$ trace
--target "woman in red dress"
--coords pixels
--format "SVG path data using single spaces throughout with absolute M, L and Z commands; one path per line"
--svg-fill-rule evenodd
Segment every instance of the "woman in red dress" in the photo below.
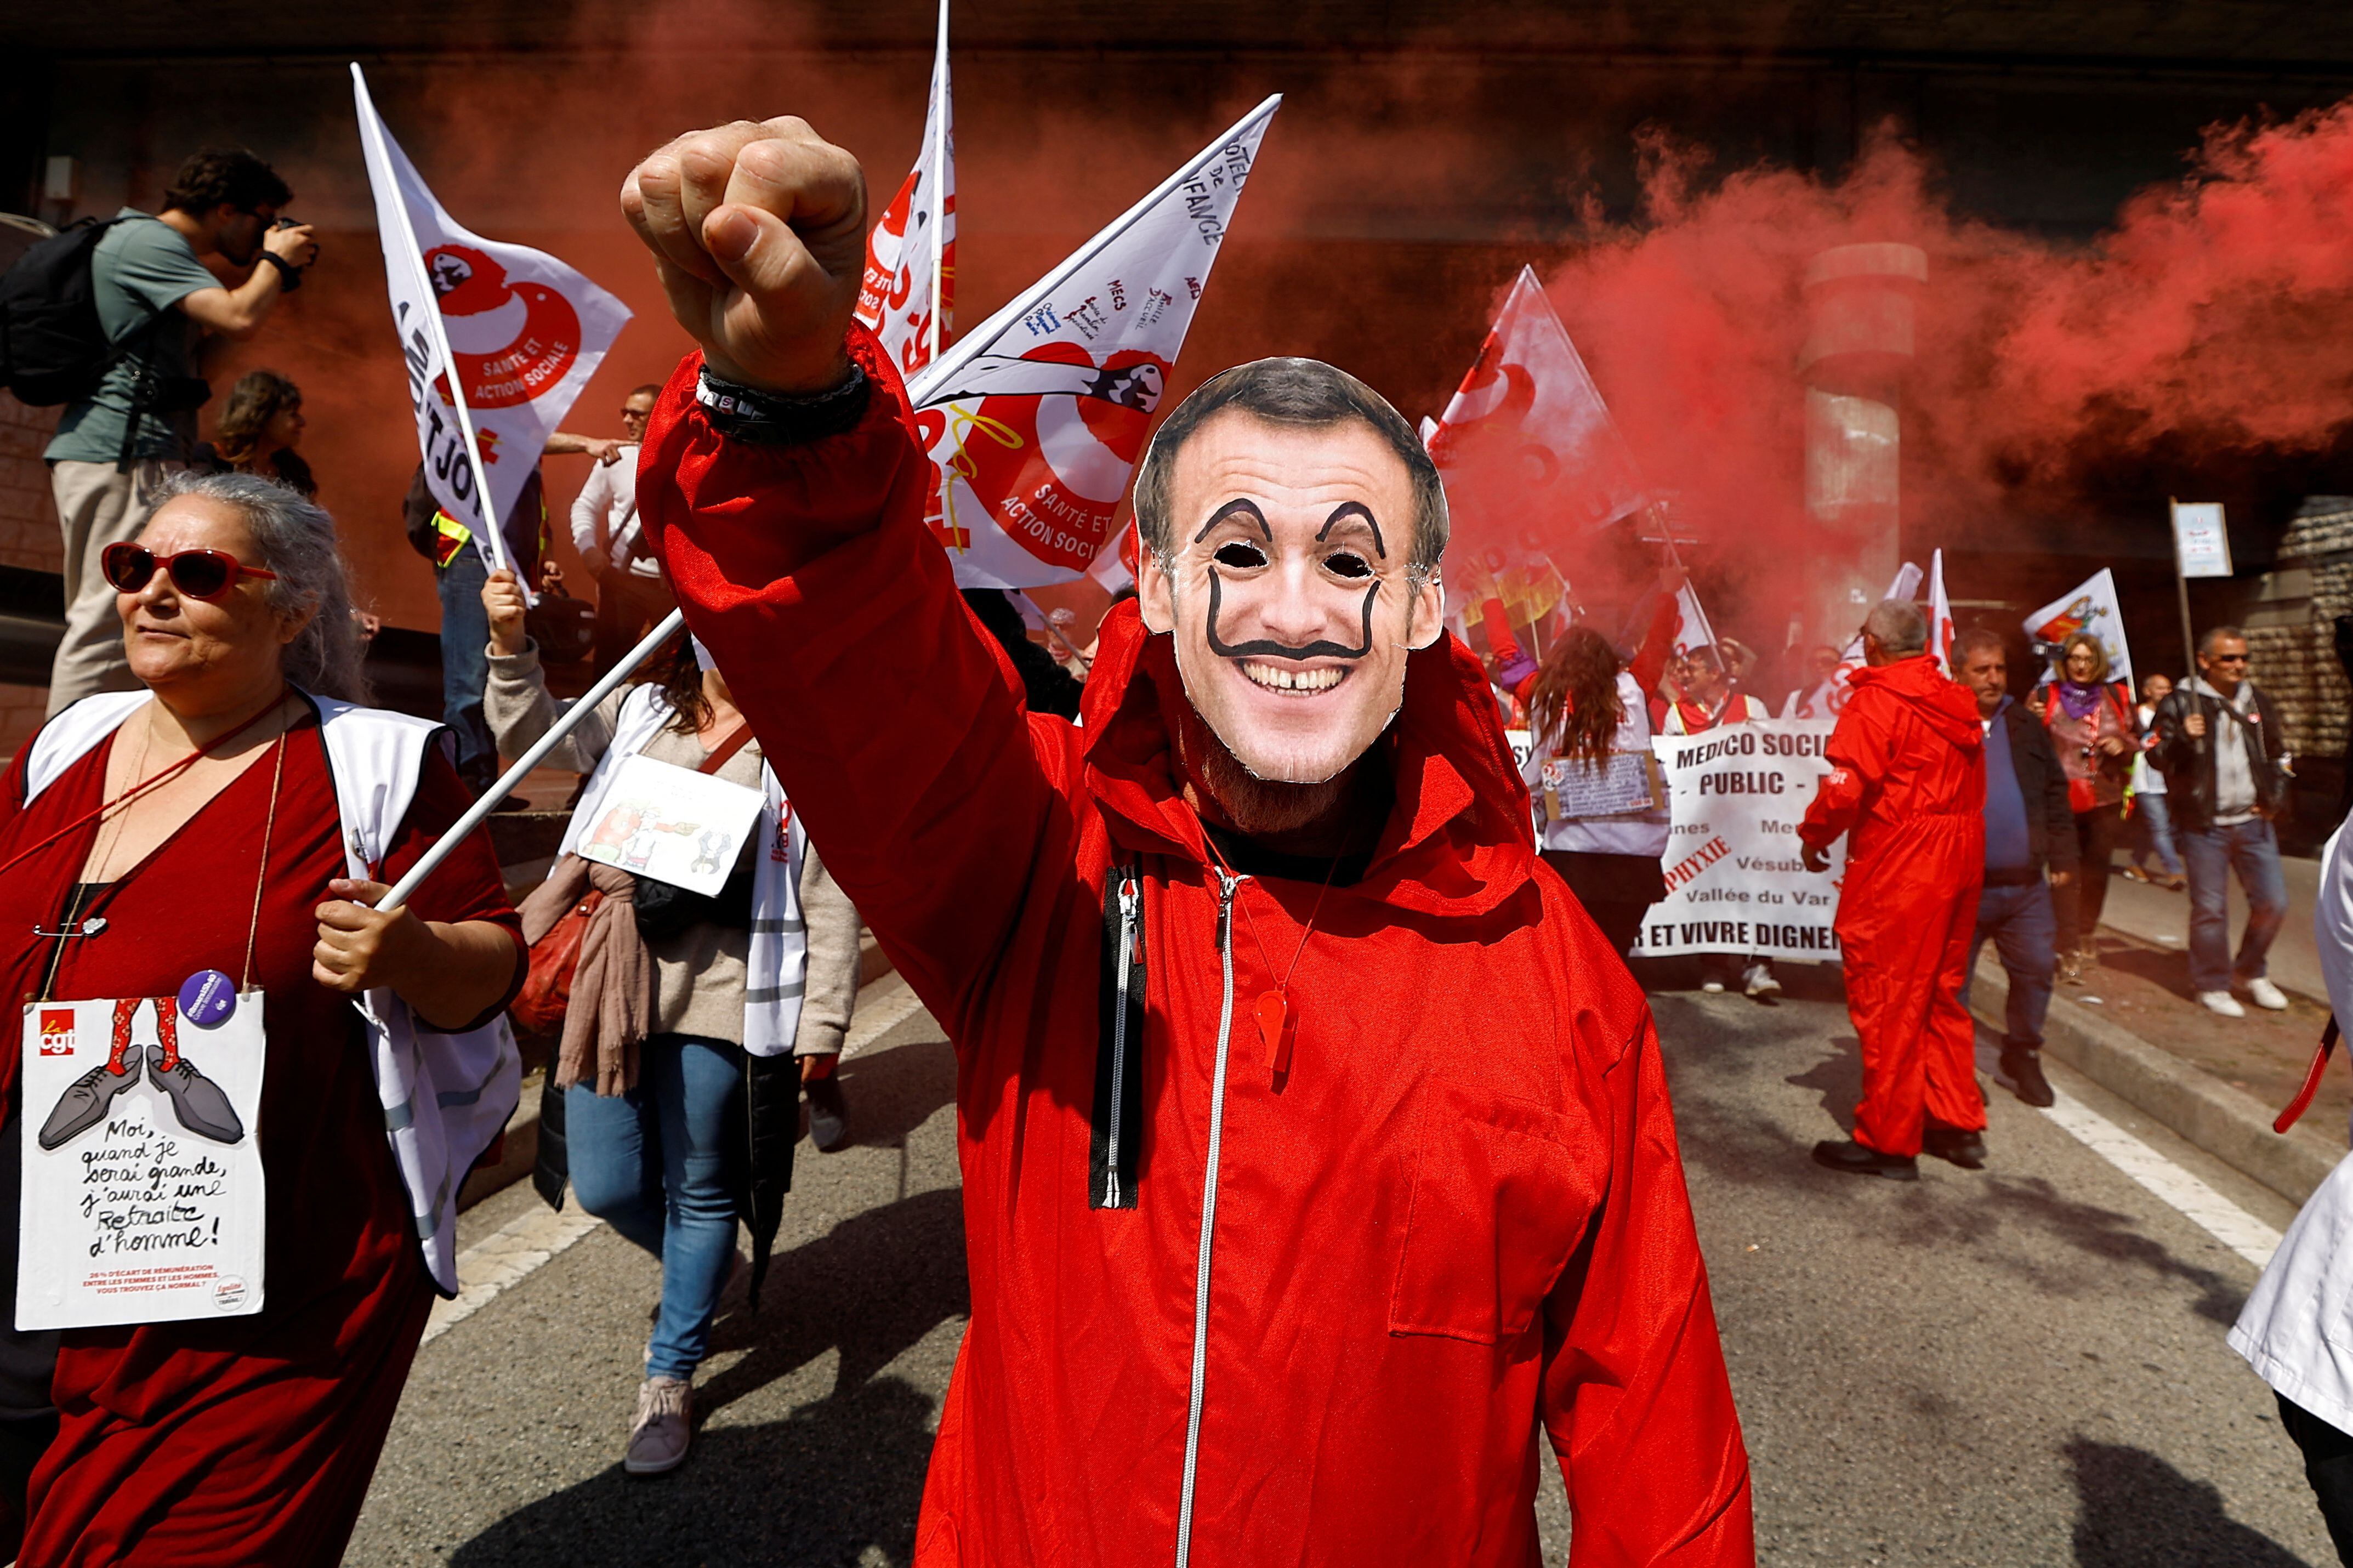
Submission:
M 387 1139 L 387 1116 L 354 996 L 388 987 L 424 1029 L 457 1035 L 494 1019 L 522 979 L 523 950 L 486 837 L 470 837 L 400 910 L 372 908 L 470 802 L 440 749 L 427 746 L 409 808 L 380 854 L 376 882 L 353 880 L 322 719 L 341 723 L 361 696 L 357 639 L 331 518 L 290 491 L 247 475 L 184 479 L 132 545 L 110 552 L 132 668 L 153 694 L 89 698 L 52 721 L 0 779 L 0 904 L 29 917 L 0 922 L 0 969 L 25 1001 L 175 995 L 191 974 L 216 969 L 266 995 L 265 1067 L 256 1135 L 267 1187 L 263 1310 L 254 1316 L 71 1330 L 54 1335 L 54 1430 L 23 1491 L 21 1562 L 42 1564 L 332 1564 L 341 1560 L 435 1296 L 414 1195 Z M 43 1338 L 10 1330 L 0 1363 L 0 1458 L 37 1451 Z M 23 1105 L 21 1033 L 0 1044 L 0 1179 L 11 1186 L 0 1222 L 16 1227 L 16 1180 L 24 1119 L 50 1110 Z M 512 1071 L 502 1058 L 483 1093 L 513 1100 Z M 13 1234 L 0 1247 L 11 1300 L 17 1248 Z M 450 1142 L 455 1177 L 481 1152 Z M 200 1035 L 182 1021 L 178 1041 L 200 1059 Z

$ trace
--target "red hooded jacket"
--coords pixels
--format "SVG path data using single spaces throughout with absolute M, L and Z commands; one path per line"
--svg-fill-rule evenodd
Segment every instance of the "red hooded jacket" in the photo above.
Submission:
M 1852 672 L 1850 698 L 1823 754 L 1831 764 L 1799 828 L 1802 842 L 1820 850 L 1851 829 L 1844 888 L 1902 873 L 1901 855 L 1892 855 L 1905 826 L 1927 817 L 1960 818 L 1974 826 L 1981 864 L 1984 795 L 1983 727 L 1973 693 L 1940 671 L 1932 657 L 1923 654 Z
M 1301 942 L 1318 886 L 1221 874 L 1173 776 L 1166 701 L 1182 702 L 1169 646 L 1123 608 L 1106 622 L 1081 727 L 1024 711 L 1018 679 L 960 605 L 944 552 L 923 525 L 927 468 L 886 359 L 859 332 L 850 348 L 879 390 L 855 430 L 792 448 L 721 439 L 695 405 L 693 359 L 667 388 L 643 450 L 638 502 L 695 632 L 708 644 L 829 867 L 954 1044 L 972 1315 L 942 1414 L 915 1549 L 918 1564 L 1535 1564 L 1538 1423 L 1569 1486 L 1576 1564 L 1753 1563 L 1748 1475 L 1688 1205 L 1655 1035 L 1641 993 L 1527 841 L 1528 809 L 1477 662 L 1451 638 L 1411 657 L 1404 708 L 1377 752 L 1394 778 L 1393 811 L 1361 881 L 1325 892 L 1289 988 L 1298 1026 L 1289 1072 L 1277 1078 L 1250 1013 Z

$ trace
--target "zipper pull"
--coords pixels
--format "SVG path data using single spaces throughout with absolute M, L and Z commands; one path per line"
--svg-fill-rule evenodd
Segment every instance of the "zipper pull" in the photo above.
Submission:
M 1228 874 L 1221 866 L 1214 868 L 1219 879 L 1220 887 L 1218 939 L 1219 950 L 1222 952 L 1229 952 L 1231 937 L 1231 918 L 1234 897 L 1240 881 L 1240 877 Z
M 1136 878 L 1132 871 L 1123 877 L 1118 897 L 1123 924 L 1131 939 L 1136 928 L 1139 899 Z

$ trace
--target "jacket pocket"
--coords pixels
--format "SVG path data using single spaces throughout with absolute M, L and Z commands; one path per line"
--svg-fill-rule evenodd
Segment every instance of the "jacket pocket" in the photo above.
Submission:
M 1526 1100 L 1432 1078 L 1424 1084 L 1403 1253 L 1393 1295 L 1389 1326 L 1391 1333 L 1438 1335 L 1482 1344 L 1498 1344 L 1525 1333 L 1585 1230 L 1601 1193 L 1599 1179 L 1575 1157 L 1571 1119 Z

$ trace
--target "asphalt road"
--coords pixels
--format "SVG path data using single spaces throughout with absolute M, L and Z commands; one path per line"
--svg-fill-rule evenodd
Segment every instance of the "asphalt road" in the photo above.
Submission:
M 1772 1563 L 2271 1568 L 2335 1561 L 2267 1392 L 2221 1341 L 2255 1273 L 2246 1261 L 2042 1116 L 1994 1091 L 1990 1170 L 1971 1173 L 1929 1162 L 1916 1186 L 1836 1175 L 1806 1161 L 1812 1141 L 1839 1131 L 1859 1081 L 1854 1043 L 1830 973 L 1793 970 L 1790 998 L 1776 1008 L 1679 988 L 1691 977 L 1662 964 L 1655 997 L 1698 1220 L 1754 1465 L 1761 1562 Z M 936 1410 L 966 1313 L 953 1140 L 952 1057 L 920 1011 L 843 1068 L 858 1124 L 854 1149 L 803 1158 L 763 1309 L 731 1301 L 698 1392 L 707 1420 L 690 1466 L 659 1481 L 629 1481 L 618 1467 L 658 1271 L 601 1226 L 424 1347 L 347 1561 L 368 1565 L 905 1564 Z M 2291 1210 L 2061 1070 L 2053 1079 L 2276 1228 Z M 468 1244 L 537 1204 L 524 1184 L 466 1215 Z M 1556 1488 L 1540 1504 L 1549 1564 L 1565 1561 L 1568 1524 Z

